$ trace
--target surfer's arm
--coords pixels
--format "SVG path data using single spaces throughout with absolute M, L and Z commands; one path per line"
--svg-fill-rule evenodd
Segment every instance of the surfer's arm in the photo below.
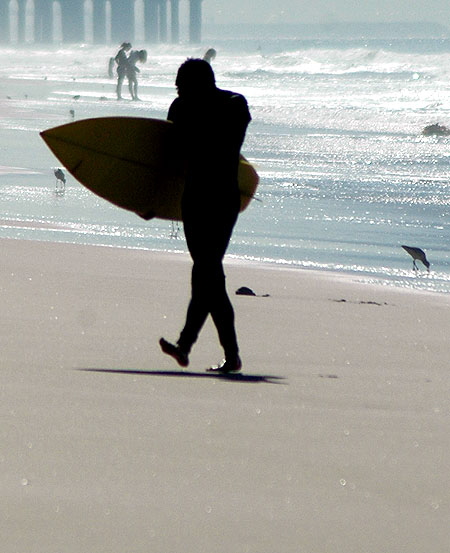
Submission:
M 175 122 L 177 118 L 177 109 L 178 99 L 175 99 L 172 103 L 170 107 L 168 112 L 167 119 L 172 122 Z
M 247 126 L 250 122 L 252 118 L 251 117 L 248 106 L 247 101 L 243 95 L 239 94 L 234 94 L 231 98 L 234 108 L 239 119 Z
M 244 96 L 240 94 L 233 94 L 230 98 L 230 105 L 232 108 L 229 113 L 229 121 L 233 130 L 232 135 L 238 140 L 240 149 L 245 139 L 245 136 L 248 125 L 252 119 L 249 110 L 247 102 Z

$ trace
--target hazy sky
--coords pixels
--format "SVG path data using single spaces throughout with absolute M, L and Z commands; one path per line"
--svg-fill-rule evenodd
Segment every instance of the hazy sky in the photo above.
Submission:
M 397 21 L 430 21 L 439 22 L 450 27 L 450 0 L 203 0 L 204 23 L 235 22 L 288 22 L 327 23 L 335 21 L 372 21 L 376 22 Z

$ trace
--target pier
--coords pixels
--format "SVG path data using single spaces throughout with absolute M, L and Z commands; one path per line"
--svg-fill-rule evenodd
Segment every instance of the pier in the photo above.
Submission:
M 161 43 L 168 42 L 177 43 L 180 39 L 180 29 L 183 22 L 180 22 L 180 4 L 185 1 L 188 5 L 189 19 L 186 23 L 190 43 L 201 43 L 202 13 L 202 0 L 0 0 L 0 42 L 10 44 L 90 43 L 106 44 L 138 40 L 145 43 Z

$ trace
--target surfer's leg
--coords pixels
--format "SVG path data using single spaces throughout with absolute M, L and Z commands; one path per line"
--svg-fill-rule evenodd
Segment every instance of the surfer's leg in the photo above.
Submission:
M 118 73 L 118 78 L 116 90 L 117 95 L 117 99 L 122 99 L 121 93 L 124 76 L 122 73 Z
M 135 91 L 137 82 L 135 77 L 134 76 L 130 76 L 128 79 L 128 86 L 131 97 L 133 100 L 137 100 Z
M 210 266 L 208 271 L 209 279 L 208 291 L 209 297 L 209 307 L 212 318 L 217 330 L 220 343 L 224 351 L 224 361 L 218 366 L 210 367 L 209 371 L 225 374 L 236 373 L 240 371 L 242 367 L 242 363 L 239 354 L 239 350 L 235 326 L 235 322 L 234 311 L 226 290 L 225 276 L 222 264 L 222 259 L 215 261 L 214 265 Z
M 221 218 L 215 227 L 214 246 L 213 250 L 210 254 L 208 261 L 208 278 L 209 310 L 217 330 L 220 342 L 224 350 L 225 357 L 232 365 L 237 360 L 239 351 L 235 326 L 235 319 L 234 310 L 226 290 L 226 280 L 223 265 L 223 258 L 227 249 L 237 217 L 237 212 L 230 211 Z
M 191 278 L 191 297 L 186 316 L 185 324 L 179 338 L 177 344 L 185 351 L 190 352 L 192 346 L 196 341 L 209 313 L 208 305 L 205 300 L 205 290 L 203 284 L 207 267 L 205 263 L 205 246 L 204 231 L 203 227 L 200 223 L 201 219 L 201 213 L 196 210 L 196 205 L 187 207 L 183 206 L 183 224 L 186 241 L 193 263 Z
M 224 350 L 225 360 L 232 360 L 238 357 L 238 347 L 235 323 L 234 311 L 226 290 L 225 277 L 221 260 L 218 258 L 212 262 L 194 262 L 192 273 L 192 295 L 187 312 L 186 321 L 177 344 L 184 352 L 189 353 L 210 313 L 217 330 L 220 343 Z
M 138 83 L 137 79 L 135 79 L 133 85 L 133 99 L 135 100 L 139 100 L 138 95 Z
M 223 270 L 222 264 L 220 261 L 220 267 L 211 270 L 211 276 L 215 275 L 211 284 L 212 288 L 211 293 L 210 310 L 212 318 L 217 330 L 220 343 L 224 350 L 225 358 L 231 360 L 237 358 L 239 351 L 235 326 L 235 319 L 234 310 L 226 290 L 225 276 Z
M 237 358 L 238 348 L 234 322 L 234 311 L 226 291 L 225 276 L 222 263 L 237 217 L 238 209 L 216 211 L 213 225 L 207 228 L 201 223 L 201 214 L 193 211 L 183 212 L 185 235 L 189 251 L 193 260 L 192 279 L 192 295 L 187 314 L 185 325 L 179 339 L 178 344 L 183 350 L 188 352 L 197 339 L 209 313 L 211 314 L 217 330 L 220 342 L 224 350 L 226 358 Z
M 191 299 L 188 307 L 185 324 L 177 342 L 178 346 L 184 351 L 189 353 L 193 345 L 197 340 L 199 334 L 206 320 L 209 313 L 208 297 L 207 268 L 201 261 L 197 263 L 194 259 L 194 264 L 192 269 L 191 290 Z

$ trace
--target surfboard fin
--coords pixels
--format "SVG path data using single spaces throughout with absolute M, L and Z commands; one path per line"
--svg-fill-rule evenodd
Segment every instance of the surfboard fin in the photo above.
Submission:
M 139 216 L 145 220 L 149 220 L 153 218 L 155 218 L 156 215 L 154 211 L 147 211 L 149 212 L 138 213 Z

